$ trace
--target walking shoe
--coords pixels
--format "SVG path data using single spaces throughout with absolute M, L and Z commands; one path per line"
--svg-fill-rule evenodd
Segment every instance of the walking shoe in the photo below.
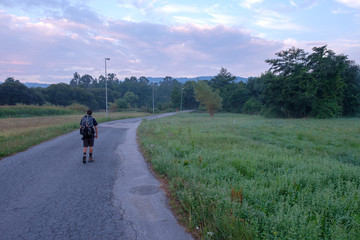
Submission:
M 83 156 L 82 162 L 84 163 L 82 164 L 86 164 L 86 156 Z
M 89 163 L 94 162 L 94 160 L 92 156 L 90 156 L 89 159 Z

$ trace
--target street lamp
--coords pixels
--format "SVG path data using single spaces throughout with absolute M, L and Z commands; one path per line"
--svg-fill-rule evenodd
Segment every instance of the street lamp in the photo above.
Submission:
M 106 96 L 106 118 L 108 118 L 108 101 L 107 86 L 107 72 L 106 61 L 111 59 L 109 58 L 105 58 L 105 80 Z

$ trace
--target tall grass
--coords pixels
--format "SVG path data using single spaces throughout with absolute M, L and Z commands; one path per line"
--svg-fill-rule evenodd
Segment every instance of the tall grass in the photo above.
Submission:
M 261 117 L 225 114 L 218 114 L 213 118 L 200 114 L 184 114 L 173 117 L 143 122 L 138 129 L 142 145 L 155 170 L 168 179 L 172 194 L 179 202 L 178 211 L 182 213 L 184 223 L 203 239 L 360 239 L 360 119 L 343 119 L 321 120 L 308 119 L 296 120 L 265 119 Z
M 83 114 L 74 114 L 76 115 L 55 116 L 39 117 L 17 118 L 0 119 L 0 158 L 8 156 L 18 152 L 23 151 L 30 147 L 55 137 L 79 128 L 80 119 L 85 115 Z M 93 115 L 96 119 L 98 123 L 115 120 L 127 118 L 142 117 L 148 114 L 133 112 L 111 113 L 110 117 L 106 118 L 105 113 L 99 113 L 95 112 Z
M 44 116 L 61 115 L 65 115 L 77 113 L 77 112 L 68 108 L 62 107 L 50 106 L 46 106 L 24 105 L 17 105 L 15 106 L 0 106 L 0 118 L 4 118 L 25 117 Z

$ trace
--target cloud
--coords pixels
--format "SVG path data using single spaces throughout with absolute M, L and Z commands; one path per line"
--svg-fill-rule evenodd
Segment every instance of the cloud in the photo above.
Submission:
M 240 5 L 240 6 L 251 9 L 253 8 L 253 5 L 258 4 L 263 2 L 265 0 L 244 0 Z
M 30 65 L 30 64 L 29 62 L 15 61 L 0 61 L 0 64 L 4 64 L 19 65 Z
M 167 26 L 142 22 L 138 23 L 119 20 L 109 20 L 101 24 L 88 25 L 68 19 L 57 19 L 49 18 L 35 19 L 19 17 L 0 11 L 0 36 L 8 36 L 2 42 L 0 49 L 4 63 L 0 63 L 0 78 L 5 79 L 11 75 L 22 81 L 53 82 L 63 81 L 69 83 L 74 72 L 91 75 L 95 78 L 104 74 L 104 57 L 112 58 L 108 63 L 108 71 L 117 74 L 120 79 L 133 75 L 138 76 L 166 76 L 181 77 L 218 74 L 220 67 L 226 67 L 234 74 L 242 76 L 256 76 L 268 68 L 263 60 L 270 57 L 284 45 L 279 42 L 274 42 L 251 36 L 249 32 L 220 25 L 210 26 L 189 24 L 185 25 Z M 64 81 L 67 77 L 69 81 Z
M 335 0 L 338 2 L 347 6 L 351 8 L 360 8 L 360 1 L 358 0 Z
M 156 11 L 162 12 L 165 13 L 199 13 L 199 11 L 202 11 L 199 8 L 185 5 L 173 4 L 169 5 L 166 5 L 162 7 L 156 9 Z
M 283 30 L 299 31 L 303 31 L 307 29 L 298 24 L 293 22 L 289 17 L 280 14 L 274 11 L 268 10 L 256 10 L 257 14 L 255 18 L 255 25 L 268 29 Z

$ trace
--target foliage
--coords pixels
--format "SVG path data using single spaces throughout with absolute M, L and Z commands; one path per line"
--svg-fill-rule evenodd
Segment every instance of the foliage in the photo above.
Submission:
M 360 67 L 347 59 L 347 56 L 341 55 L 337 55 L 331 50 L 327 49 L 327 46 L 313 47 L 313 53 L 309 54 L 301 49 L 293 48 L 276 53 L 278 59 L 269 59 L 265 61 L 272 66 L 267 74 L 262 76 L 265 87 L 261 95 L 269 112 L 277 113 L 278 116 L 291 117 L 301 117 L 314 116 L 318 118 L 324 118 L 339 117 L 343 115 L 355 115 L 356 110 L 360 103 L 359 93 L 360 87 Z
M 134 108 L 136 107 L 136 103 L 138 99 L 138 96 L 136 95 L 132 92 L 127 92 L 124 96 L 123 98 L 124 102 L 128 104 L 130 108 L 131 107 Z
M 204 239 L 357 239 L 360 234 L 360 177 L 360 122 L 356 119 L 333 119 L 329 120 L 307 119 L 266 119 L 262 117 L 230 114 L 219 114 L 212 119 L 208 119 L 201 114 L 182 114 L 169 118 L 143 122 L 138 129 L 140 141 L 156 172 L 168 180 L 172 196 L 178 201 L 177 209 L 187 227 Z
M 128 109 L 126 108 L 128 107 L 126 102 L 122 99 L 117 99 L 115 102 L 116 105 L 118 110 L 124 109 Z
M 78 113 L 84 113 L 90 108 L 86 106 L 81 104 L 75 103 L 71 104 L 72 105 L 65 107 L 68 109 L 72 111 L 74 111 Z
M 245 84 L 241 82 L 239 83 L 235 83 L 236 77 L 231 74 L 227 69 L 223 68 L 222 67 L 218 75 L 211 79 L 210 84 L 214 90 L 218 90 L 221 98 L 223 99 L 222 106 L 223 110 L 229 112 L 242 112 L 243 106 L 249 98 L 249 92 Z
M 18 103 L 25 104 L 36 104 L 41 105 L 45 102 L 42 96 L 35 91 L 34 89 L 30 89 L 28 88 L 18 80 L 16 80 L 13 78 L 7 78 L 4 83 L 0 85 L 0 105 L 14 105 Z
M 249 114 L 260 114 L 263 107 L 263 106 L 259 100 L 255 97 L 251 97 L 244 105 L 243 110 L 244 113 Z
M 215 112 L 221 108 L 222 104 L 222 99 L 219 94 L 219 90 L 213 91 L 211 88 L 205 81 L 199 81 L 196 83 L 194 83 L 194 89 L 196 100 L 206 107 L 211 117 L 213 117 Z

